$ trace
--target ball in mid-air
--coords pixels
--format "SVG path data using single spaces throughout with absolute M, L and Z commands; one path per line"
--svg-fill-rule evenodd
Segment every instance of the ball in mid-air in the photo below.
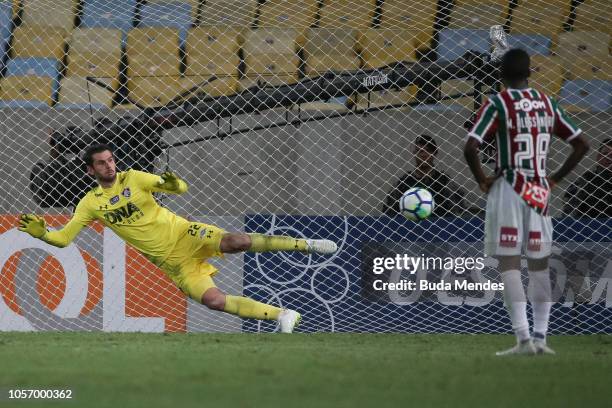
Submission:
M 412 188 L 405 192 L 400 199 L 399 203 L 400 213 L 406 218 L 413 221 L 418 221 L 423 220 L 430 216 L 434 207 L 434 201 L 431 193 L 427 190 L 418 187 L 416 188 Z

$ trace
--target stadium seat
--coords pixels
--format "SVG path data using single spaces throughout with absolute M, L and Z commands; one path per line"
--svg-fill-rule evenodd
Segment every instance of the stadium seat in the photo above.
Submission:
M 568 111 L 580 111 L 603 112 L 612 109 L 612 81 L 598 80 L 571 80 L 565 82 L 561 91 L 560 101 Z
M 418 32 L 417 41 L 415 45 L 419 48 L 429 48 L 433 32 L 433 27 L 437 9 L 437 0 L 421 0 L 418 2 L 411 0 L 385 0 L 382 5 L 382 11 L 380 28 L 395 29 L 403 29 L 414 30 Z
M 33 57 L 62 59 L 64 54 L 65 39 L 66 33 L 63 29 L 48 28 L 42 27 L 32 27 L 20 26 L 15 29 L 12 47 L 12 57 Z
M 187 37 L 186 46 L 187 67 L 186 72 L 186 76 L 211 75 L 236 76 L 238 72 L 238 67 L 240 63 L 240 59 L 238 53 L 240 46 L 240 32 L 233 29 L 227 29 L 220 27 L 201 26 L 190 29 Z
M 519 0 L 518 5 L 512 12 L 511 23 L 511 33 L 541 34 L 550 37 L 555 43 L 557 34 L 563 29 L 563 23 L 568 19 L 570 8 L 570 0 Z
M 597 31 L 612 34 L 612 27 L 611 23 L 612 13 L 612 2 L 604 0 L 585 0 L 576 6 L 576 17 L 573 26 L 573 30 L 578 31 Z
M 564 72 L 567 79 L 582 79 L 589 80 L 593 79 L 612 80 L 612 56 L 605 56 L 607 57 L 590 58 L 586 58 L 580 61 L 580 63 L 573 64 L 571 69 Z
M 324 28 L 346 28 L 363 29 L 372 27 L 374 14 L 376 5 L 376 0 L 324 0 L 320 12 L 320 16 L 319 27 Z
M 469 50 L 485 53 L 489 52 L 489 30 L 457 29 L 445 29 L 440 31 L 439 36 L 439 44 L 437 50 L 439 61 L 450 61 L 460 57 Z
M 306 31 L 306 39 L 304 49 L 304 54 L 306 61 L 306 74 L 309 76 L 317 76 L 329 71 L 357 70 L 360 66 L 360 61 L 358 57 L 356 46 L 357 35 L 355 30 L 349 29 L 336 29 L 314 28 Z
M 112 28 L 118 29 L 126 31 L 132 28 L 136 8 L 137 0 L 85 0 L 83 8 L 83 14 L 81 20 L 81 27 L 89 27 Z
M 191 14 L 191 20 L 193 24 L 196 24 L 198 17 L 199 10 L 200 6 L 200 0 L 148 0 L 145 2 L 149 4 L 180 3 L 185 3 L 190 6 Z M 206 0 L 202 0 L 203 4 Z
M 191 26 L 192 22 L 192 5 L 187 2 L 175 1 L 148 1 L 140 8 L 140 17 L 141 19 L 139 27 L 171 27 L 185 30 Z
M 209 96 L 214 97 L 224 95 L 231 95 L 236 93 L 239 87 L 239 82 L 236 75 L 233 76 L 221 77 L 209 83 L 205 83 L 211 76 L 188 76 L 181 80 L 183 90 L 193 89 L 192 95 L 203 93 Z
M 165 78 L 136 78 L 128 80 L 128 86 L 130 98 L 137 104 L 147 107 L 158 107 L 166 104 L 182 93 L 187 88 L 186 83 L 178 76 L 174 78 L 163 77 Z
M 552 43 L 551 38 L 547 36 L 538 34 L 511 34 L 508 38 L 509 46 L 523 49 L 529 53 L 529 55 L 550 55 Z
M 559 57 L 538 55 L 531 57 L 531 75 L 529 79 L 529 84 L 535 88 L 554 98 L 558 98 L 563 82 L 563 68 Z
M 440 86 L 440 93 L 441 97 L 448 97 L 461 94 L 468 94 L 474 92 L 474 84 L 473 80 L 457 79 L 453 79 L 451 80 L 443 81 Z M 462 107 L 468 109 L 473 110 L 474 106 L 474 96 L 466 96 L 464 97 L 459 97 L 450 99 L 446 99 L 440 102 L 445 106 Z
M 82 108 L 91 106 L 97 109 L 111 106 L 114 93 L 104 88 L 92 83 L 88 83 L 85 77 L 75 76 L 64 77 L 60 82 L 59 97 L 57 108 Z M 98 80 L 116 90 L 116 80 L 112 78 L 98 78 Z
M 416 61 L 415 32 L 411 30 L 370 29 L 369 29 L 360 32 L 358 42 L 365 69 L 377 68 L 401 61 L 413 62 Z
M 556 50 L 557 55 L 559 55 L 565 69 L 565 76 L 569 79 L 612 79 L 603 77 L 607 70 L 597 68 L 603 65 L 604 62 L 609 61 L 609 53 L 610 35 L 606 33 L 589 31 L 581 31 L 579 32 L 565 32 L 559 35 L 559 45 Z M 586 78 L 579 77 L 579 74 L 588 74 L 592 69 L 596 70 Z
M 460 28 L 479 29 L 487 29 L 493 25 L 504 25 L 508 11 L 509 4 L 509 0 L 456 0 L 454 5 L 450 13 L 450 17 L 449 28 L 456 29 Z
M 315 21 L 316 14 L 318 10 L 318 0 L 266 0 L 260 7 L 260 11 L 258 27 L 274 27 L 304 29 L 310 27 Z
M 289 29 L 266 28 L 251 31 L 246 34 L 243 48 L 246 66 L 246 88 L 260 81 L 271 84 L 292 83 L 298 81 L 298 69 L 300 62 L 297 51 L 303 44 L 303 39 L 297 30 Z
M 202 3 L 200 18 L 200 25 L 223 26 L 233 26 L 247 28 L 253 24 L 257 7 L 258 0 L 207 0 Z
M 7 72 L 0 85 L 0 99 L 2 102 L 1 106 L 14 107 L 29 107 L 50 106 L 56 98 L 56 94 L 58 86 L 59 61 L 49 58 L 18 58 L 9 61 L 7 65 Z
M 4 61 L 5 54 L 8 49 L 12 28 L 13 6 L 11 2 L 2 2 L 0 5 L 0 61 Z
M 77 6 L 78 6 L 79 0 L 54 0 L 51 2 L 48 0 L 21 0 L 21 24 L 25 26 L 50 27 L 57 29 L 62 29 L 67 32 L 71 31 L 74 26 Z
M 127 46 L 128 70 L 128 76 L 175 76 L 179 75 L 180 64 L 179 49 L 179 30 L 171 28 L 146 27 L 144 28 L 137 28 L 128 32 Z

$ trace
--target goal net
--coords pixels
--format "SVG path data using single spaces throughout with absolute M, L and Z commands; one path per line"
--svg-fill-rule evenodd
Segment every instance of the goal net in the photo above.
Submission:
M 184 296 L 162 272 L 98 221 L 84 230 L 68 248 L 54 248 L 17 230 L 19 213 L 43 215 L 50 228 L 59 228 L 69 220 L 75 204 L 94 181 L 84 173 L 82 150 L 94 141 L 113 145 L 119 170 L 174 171 L 190 185 L 186 195 L 156 196 L 160 204 L 190 220 L 216 225 L 227 230 L 335 240 L 340 248 L 332 257 L 294 253 L 229 255 L 210 260 L 220 270 L 214 281 L 222 290 L 301 311 L 303 319 L 300 331 L 505 333 L 511 331 L 500 290 L 485 289 L 468 292 L 455 288 L 376 290 L 375 279 L 483 282 L 500 282 L 495 260 L 485 259 L 483 268 L 450 271 L 442 267 L 422 268 L 415 274 L 393 267 L 379 275 L 373 272 L 373 258 L 406 254 L 418 258 L 483 257 L 483 222 L 486 197 L 480 193 L 462 156 L 467 124 L 488 95 L 501 90 L 490 31 L 504 32 L 510 47 L 524 48 L 531 56 L 530 85 L 557 99 L 588 138 L 592 149 L 576 170 L 553 191 L 550 208 L 555 230 L 551 268 L 553 291 L 552 333 L 602 333 L 612 328 L 611 185 L 612 155 L 611 126 L 610 2 L 605 0 L 154 0 L 0 0 L 1 69 L 0 88 L 0 330 L 172 331 L 276 331 L 276 323 L 247 321 L 209 310 Z M 437 205 L 430 219 L 414 223 L 397 214 L 397 200 L 408 186 L 430 189 Z M 549 173 L 559 167 L 571 150 L 568 144 L 553 137 L 547 165 Z M 480 156 L 488 175 L 495 171 L 496 146 L 483 146 Z

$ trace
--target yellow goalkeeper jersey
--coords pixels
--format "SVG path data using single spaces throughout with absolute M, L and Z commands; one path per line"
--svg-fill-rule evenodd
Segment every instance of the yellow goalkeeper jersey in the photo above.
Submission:
M 109 188 L 96 187 L 89 191 L 78 204 L 71 220 L 60 230 L 47 232 L 42 239 L 52 245 L 64 247 L 71 243 L 78 233 L 86 226 L 94 220 L 100 220 L 103 224 L 111 229 L 121 238 L 144 254 L 153 257 L 163 260 L 170 254 L 180 236 L 189 226 L 189 222 L 185 219 L 162 207 L 156 202 L 152 194 L 153 192 L 182 193 L 187 190 L 187 186 L 181 179 L 177 191 L 160 188 L 161 177 L 149 173 L 133 170 L 129 170 L 125 172 L 119 172 L 114 185 Z

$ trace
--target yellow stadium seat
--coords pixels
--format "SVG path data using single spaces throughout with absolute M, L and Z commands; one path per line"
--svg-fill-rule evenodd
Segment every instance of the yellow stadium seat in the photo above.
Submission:
M 360 63 L 356 49 L 357 41 L 356 31 L 351 29 L 336 29 L 315 28 L 307 30 L 304 50 L 304 54 L 306 61 L 306 73 L 310 76 L 316 76 L 328 71 L 356 70 L 360 67 Z
M 180 69 L 180 59 L 178 55 L 169 54 L 147 55 L 140 55 L 128 55 L 128 75 L 131 77 L 174 76 L 179 75 Z
M 473 80 L 455 79 L 444 81 L 440 85 L 441 97 L 448 97 L 453 95 L 473 93 L 474 91 L 474 85 Z M 467 96 L 465 97 L 461 97 L 443 100 L 442 104 L 449 106 L 457 105 L 469 109 L 473 109 L 474 105 L 474 96 Z
M 433 26 L 437 9 L 437 0 L 421 0 L 417 2 L 413 0 L 384 0 L 382 7 L 382 11 L 380 28 L 393 29 L 403 29 L 414 30 L 418 32 L 417 41 L 415 45 L 419 48 L 429 47 L 432 38 L 433 30 Z
M 493 25 L 504 25 L 508 11 L 509 4 L 509 0 L 457 0 L 450 13 L 450 17 L 449 28 L 456 29 L 460 28 L 481 29 L 487 29 Z
M 416 61 L 416 46 L 415 48 L 416 34 L 414 30 L 370 29 L 360 32 L 358 43 L 364 63 L 364 68 L 368 69 L 381 67 L 396 62 L 403 61 L 412 62 Z
M 21 57 L 30 57 L 51 58 L 62 59 L 64 55 L 65 37 L 65 32 L 59 29 L 40 27 L 31 27 L 20 26 L 15 29 L 12 50 L 12 55 L 14 58 Z
M 239 31 L 235 30 L 230 30 L 219 27 L 202 27 L 190 28 L 186 43 L 187 66 L 186 75 L 190 76 L 197 75 L 236 75 L 240 61 L 238 53 L 240 37 Z
M 266 0 L 264 4 L 260 6 L 260 11 L 258 27 L 274 27 L 295 28 L 302 29 L 310 27 L 314 23 L 318 7 L 318 0 Z
M 319 26 L 323 28 L 345 28 L 364 29 L 372 26 L 376 3 L 376 0 L 324 0 L 320 12 L 320 19 Z
M 178 55 L 179 49 L 179 30 L 172 28 L 148 27 L 136 28 L 129 31 L 127 38 L 127 52 L 129 57 L 131 53 L 138 54 L 148 54 L 152 55 L 165 54 L 174 54 Z
M 50 106 L 52 103 L 52 94 L 54 79 L 49 77 L 27 76 L 10 76 L 2 79 L 0 85 L 0 100 L 7 101 L 16 100 L 20 101 L 39 102 L 45 103 Z
M 191 7 L 191 10 L 192 22 L 195 22 L 198 14 L 199 4 L 200 6 L 200 0 L 147 0 L 147 3 L 166 3 L 175 1 L 178 2 L 185 3 L 189 3 Z M 201 1 L 205 3 L 206 0 Z
M 576 64 L 573 64 L 571 69 L 566 69 L 564 73 L 566 78 L 570 80 L 580 79 L 589 80 L 597 79 L 609 81 L 612 81 L 612 56 L 606 56 L 604 57 L 579 59 Z
M 511 30 L 512 33 L 525 33 L 540 34 L 550 36 L 555 43 L 557 34 L 563 29 L 563 23 L 568 19 L 570 8 L 570 0 L 519 0 L 518 6 L 512 11 Z
M 179 76 L 174 78 L 131 78 L 128 82 L 129 97 L 137 104 L 147 107 L 158 107 L 166 104 L 182 93 L 186 88 L 185 84 Z
M 563 68 L 559 57 L 538 55 L 536 55 L 531 57 L 531 75 L 529 79 L 529 84 L 536 89 L 543 92 L 547 95 L 554 98 L 558 97 L 563 83 Z
M 22 24 L 27 27 L 28 26 L 53 27 L 58 29 L 62 29 L 68 32 L 74 27 L 76 8 L 79 2 L 78 0 L 21 0 L 22 12 Z
M 200 15 L 200 25 L 225 26 L 236 26 L 246 28 L 250 27 L 254 21 L 258 0 L 207 0 L 203 2 Z
M 81 76 L 79 77 L 91 76 L 99 78 L 117 78 L 119 73 L 119 68 L 121 56 L 121 41 L 122 35 L 121 30 L 97 28 L 81 28 L 74 31 L 69 41 L 68 66 L 67 76 Z
M 418 89 L 415 85 L 410 85 L 410 86 L 398 89 L 387 89 L 358 95 L 357 103 L 358 109 L 364 109 L 374 107 L 394 106 L 399 107 L 403 107 L 404 104 L 406 108 L 410 107 L 406 104 L 416 101 L 416 96 Z
M 298 69 L 300 62 L 297 52 L 299 48 L 303 45 L 303 37 L 299 35 L 297 30 L 289 29 L 280 29 L 270 28 L 268 29 L 260 29 L 252 31 L 246 34 L 244 45 L 243 47 L 245 59 L 247 80 L 255 81 L 259 80 L 273 84 L 293 82 L 298 81 Z
M 608 0 L 585 0 L 576 7 L 576 17 L 572 28 L 577 31 L 597 31 L 612 34 L 612 26 L 611 22 L 612 14 L 612 3 Z
M 90 104 L 110 107 L 111 105 L 114 93 L 97 85 L 90 83 L 83 77 L 70 76 L 62 79 L 60 83 L 59 100 L 59 104 L 71 104 L 86 105 Z M 97 79 L 116 89 L 117 82 L 113 79 Z

